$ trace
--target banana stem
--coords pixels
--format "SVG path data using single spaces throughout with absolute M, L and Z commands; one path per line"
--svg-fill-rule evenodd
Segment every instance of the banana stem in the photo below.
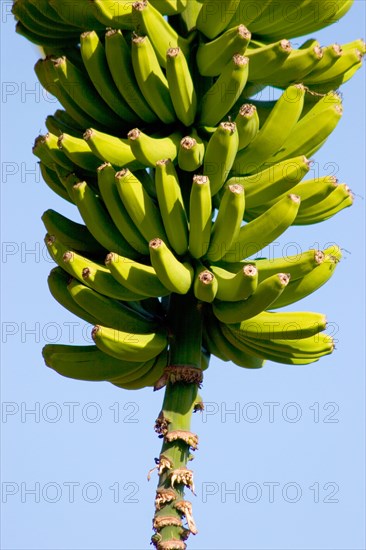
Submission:
M 153 525 L 156 532 L 152 537 L 152 541 L 158 550 L 173 550 L 186 548 L 184 541 L 190 533 L 196 534 L 197 530 L 194 523 L 190 502 L 184 500 L 184 488 L 189 487 L 194 494 L 193 473 L 186 465 L 192 458 L 191 451 L 197 448 L 197 436 L 190 432 L 191 415 L 199 407 L 198 389 L 202 379 L 201 362 L 202 328 L 202 313 L 200 305 L 193 295 L 182 295 L 172 294 L 169 306 L 168 321 L 172 334 L 170 349 L 170 364 L 167 370 L 168 379 L 162 409 L 156 422 L 155 429 L 164 440 L 157 464 L 159 479 L 155 503 L 156 507 Z M 185 516 L 189 528 L 183 527 L 182 520 Z

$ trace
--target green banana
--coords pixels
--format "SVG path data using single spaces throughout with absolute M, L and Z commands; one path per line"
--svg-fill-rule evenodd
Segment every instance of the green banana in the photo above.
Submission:
M 241 227 L 238 235 L 227 252 L 223 257 L 223 261 L 238 261 L 251 255 L 258 252 L 272 242 L 288 228 L 292 224 L 296 217 L 300 206 L 300 198 L 296 195 L 290 194 L 277 202 L 262 214 L 252 221 Z
M 353 48 L 346 51 L 342 51 L 342 54 L 336 60 L 328 69 L 323 71 L 316 74 L 309 73 L 304 79 L 304 84 L 307 86 L 320 85 L 324 82 L 326 82 L 340 77 L 355 65 L 360 63 L 362 59 L 362 54 L 357 48 Z
M 297 194 L 303 199 L 300 191 L 305 182 L 297 185 L 310 169 L 311 163 L 305 156 L 299 156 L 275 164 L 261 171 L 251 175 L 242 177 L 238 176 L 234 176 L 227 181 L 227 185 L 235 183 L 243 185 L 245 190 L 246 209 L 250 209 L 263 206 L 263 209 L 273 201 L 277 200 L 290 191 L 295 194 Z
M 295 281 L 291 281 L 280 297 L 272 303 L 271 308 L 279 308 L 284 307 L 304 298 L 314 292 L 326 283 L 333 274 L 339 260 L 330 255 L 326 255 L 323 261 L 309 273 L 303 277 Z
M 324 252 L 319 250 L 312 249 L 293 255 L 285 256 L 278 258 L 270 258 L 268 259 L 262 258 L 255 260 L 255 264 L 258 271 L 258 280 L 261 281 L 279 272 L 285 272 L 289 274 L 291 278 L 291 284 L 295 281 L 302 278 L 311 272 L 324 262 L 325 256 Z
M 249 174 L 258 171 L 266 160 L 278 152 L 294 130 L 300 117 L 304 102 L 305 90 L 304 86 L 300 85 L 294 85 L 287 88 L 276 103 L 271 113 L 251 143 L 237 154 L 233 167 L 234 174 Z
M 145 334 L 131 333 L 109 328 L 97 324 L 93 329 L 92 334 L 92 338 L 99 349 L 105 353 L 123 361 L 134 361 L 139 362 L 144 361 L 148 361 L 161 353 L 167 346 L 168 342 L 166 334 L 162 331 Z
M 129 331 L 141 333 L 148 333 L 153 331 L 156 327 L 151 321 L 131 309 L 127 305 L 98 293 L 73 278 L 67 285 L 67 289 L 71 297 L 78 306 L 89 314 L 97 319 L 97 324 L 103 323 L 105 326 L 119 330 Z
M 280 41 L 254 48 L 247 48 L 246 52 L 249 62 L 249 68 L 248 81 L 253 82 L 266 83 L 267 78 L 276 71 L 280 71 L 281 67 L 292 52 L 290 41 L 283 39 Z
M 167 65 L 167 60 L 166 53 L 169 48 L 178 48 L 182 51 L 183 55 L 189 55 L 189 43 L 187 39 L 181 37 L 157 9 L 147 0 L 137 1 L 132 4 L 133 14 L 136 27 L 149 37 L 155 51 L 159 64 L 165 69 Z
M 56 267 L 51 270 L 47 280 L 49 289 L 54 299 L 67 310 L 90 324 L 95 325 L 98 321 L 94 315 L 89 313 L 77 304 L 75 302 L 68 292 L 67 287 L 71 276 L 60 267 Z
M 248 299 L 255 291 L 258 284 L 258 271 L 255 265 L 251 264 L 245 264 L 240 267 L 236 273 L 232 273 L 217 265 L 211 265 L 210 268 L 217 280 L 218 286 L 216 297 L 219 300 L 227 302 L 235 302 Z
M 205 255 L 209 247 L 212 223 L 212 210 L 210 181 L 207 176 L 194 175 L 190 195 L 189 224 L 190 222 L 189 241 L 189 251 L 192 257 L 198 259 Z
M 222 323 L 236 323 L 252 318 L 270 307 L 281 295 L 290 281 L 290 277 L 286 274 L 282 273 L 278 273 L 267 278 L 260 282 L 252 295 L 247 298 L 248 299 L 232 302 L 227 302 L 215 301 L 212 307 L 215 315 Z
M 147 103 L 160 120 L 166 124 L 171 124 L 175 122 L 176 118 L 175 111 L 170 96 L 168 84 L 165 76 L 162 71 L 152 45 L 148 37 L 135 35 L 132 39 L 132 47 L 131 49 L 132 63 L 136 79 L 141 92 Z
M 133 68 L 130 49 L 121 31 L 116 29 L 109 29 L 105 35 L 105 53 L 109 69 L 115 84 L 119 92 L 131 109 L 138 114 L 139 118 L 148 123 L 156 122 L 158 118 L 149 106 L 139 89 Z
M 298 122 L 280 149 L 267 159 L 268 163 L 275 162 L 279 162 L 288 158 L 302 154 L 311 157 L 321 146 L 338 124 L 343 112 L 342 103 L 340 97 L 333 93 L 325 95 L 304 117 L 302 117 Z M 316 120 L 317 133 L 314 136 L 313 128 Z
M 199 13 L 196 24 L 198 30 L 211 39 L 215 38 L 217 36 L 229 25 L 231 20 L 235 14 L 240 3 L 239 0 L 205 0 Z
M 196 270 L 193 287 L 194 294 L 197 299 L 204 302 L 211 303 L 215 298 L 217 293 L 218 287 L 218 282 L 214 274 L 210 271 L 201 266 L 198 270 Z
M 146 295 L 133 292 L 122 286 L 113 278 L 109 270 L 104 266 L 80 255 L 78 253 L 71 251 L 53 236 L 47 235 L 45 241 L 48 251 L 55 262 L 70 275 L 99 293 L 114 299 L 126 301 L 132 301 L 145 299 Z
M 320 76 L 325 72 L 326 72 L 341 58 L 343 54 L 342 49 L 340 45 L 335 43 L 327 46 L 322 49 L 323 55 L 319 62 L 305 78 L 315 78 L 316 76 Z
M 42 38 L 49 39 L 59 40 L 60 44 L 64 43 L 66 44 L 72 41 L 76 42 L 78 37 L 78 30 L 62 24 L 62 22 L 54 22 L 47 17 L 34 5 L 28 1 L 20 0 L 16 0 L 12 6 L 12 12 L 19 21 L 31 32 L 38 35 L 40 39 L 39 43 L 42 44 Z
M 259 340 L 254 338 L 246 337 L 246 343 L 253 347 L 257 347 L 264 352 L 268 351 L 275 354 L 283 354 L 295 358 L 318 358 L 330 353 L 334 350 L 334 344 L 333 340 L 330 336 L 323 334 L 320 336 L 312 337 L 294 341 L 288 340 Z
M 143 255 L 148 255 L 149 251 L 148 246 L 146 241 L 132 221 L 120 197 L 117 187 L 115 177 L 116 173 L 110 164 L 106 163 L 98 167 L 97 171 L 98 177 L 98 185 L 100 193 L 110 215 L 115 225 L 121 234 L 134 249 Z
M 177 159 L 179 168 L 185 171 L 192 172 L 196 171 L 202 165 L 204 157 L 205 151 L 205 147 L 204 143 L 195 130 L 192 129 L 191 135 L 183 137 L 180 142 Z
M 114 224 L 108 212 L 103 203 L 86 182 L 79 182 L 73 186 L 73 198 L 86 225 L 90 232 L 102 245 L 107 250 L 121 253 L 132 258 L 136 257 L 137 253 L 118 230 Z
M 244 213 L 245 201 L 244 188 L 238 184 L 227 185 L 219 206 L 218 213 L 212 228 L 209 247 L 205 256 L 211 262 L 219 261 L 230 247 L 233 242 L 237 239 Z
M 52 170 L 54 170 L 56 166 L 55 160 L 52 157 L 48 148 L 46 144 L 45 136 L 40 135 L 35 139 L 32 151 L 32 153 L 38 157 L 43 164 L 43 165 Z
M 88 76 L 81 71 L 64 56 L 52 60 L 61 85 L 65 91 L 80 107 L 87 115 L 102 125 L 110 128 L 116 130 L 125 122 L 117 116 L 104 101 L 94 88 Z M 89 123 L 88 127 L 94 125 Z
M 204 95 L 201 102 L 200 123 L 203 126 L 213 126 L 220 122 L 227 114 L 239 98 L 245 86 L 248 79 L 248 74 L 249 58 L 235 53 L 230 62 L 225 67 L 215 82 Z
M 180 294 L 186 294 L 191 286 L 195 272 L 189 262 L 180 262 L 174 255 L 160 238 L 154 238 L 149 243 L 151 264 L 162 284 L 170 291 Z
M 171 160 L 167 159 L 157 162 L 155 170 L 155 184 L 159 208 L 163 222 L 165 231 L 170 245 L 178 256 L 184 255 L 188 250 L 188 229 L 187 216 L 183 201 L 181 189 L 177 173 Z
M 76 125 L 72 118 L 67 115 L 66 111 L 61 110 L 57 110 L 53 115 L 49 115 L 46 117 L 45 124 L 48 131 L 56 136 L 60 136 L 62 133 L 66 133 L 72 136 L 76 137 L 80 137 L 82 135 L 82 131 L 80 128 L 76 128 Z M 67 121 L 67 124 L 64 120 L 64 117 Z
M 272 5 L 272 0 L 263 0 L 259 3 L 255 2 L 254 4 L 252 0 L 240 0 L 237 8 L 228 26 L 231 27 L 234 23 L 238 24 L 243 21 L 247 25 L 251 25 L 259 19 L 261 18 L 262 12 L 266 9 L 269 4 Z
M 147 242 L 156 237 L 167 239 L 163 223 L 160 212 L 154 201 L 149 195 L 142 184 L 133 173 L 126 168 L 116 173 L 115 178 L 116 186 L 121 199 L 129 215 L 133 222 Z
M 261 82 L 275 86 L 284 88 L 293 82 L 299 82 L 306 83 L 308 75 L 310 75 L 312 70 L 316 70 L 323 56 L 323 51 L 318 42 L 314 43 L 312 42 L 310 46 L 291 51 L 289 56 L 284 60 L 279 69 L 274 71 L 265 77 Z
M 50 189 L 62 198 L 70 203 L 74 204 L 72 199 L 71 199 L 69 194 L 63 185 L 58 177 L 57 173 L 42 162 L 39 163 L 41 172 L 43 179 Z
M 169 48 L 166 53 L 166 74 L 171 100 L 178 119 L 186 126 L 191 126 L 195 119 L 197 108 L 197 97 L 192 78 L 186 58 L 183 52 L 179 47 L 174 48 Z
M 108 381 L 117 380 L 122 387 L 123 381 L 134 381 L 140 374 L 149 370 L 154 362 L 154 359 L 147 362 L 123 361 L 112 357 L 99 350 L 96 345 L 82 346 L 71 346 L 56 344 L 47 344 L 42 351 L 46 365 L 65 377 L 87 381 Z
M 70 171 L 74 169 L 74 165 L 57 146 L 57 137 L 54 135 L 49 133 L 47 134 L 38 136 L 35 140 L 34 145 L 32 151 L 44 164 L 50 168 L 54 167 L 58 165 L 65 169 Z
M 133 292 L 144 294 L 148 297 L 156 297 L 169 295 L 171 293 L 160 280 L 154 268 L 150 266 L 133 261 L 129 258 L 123 257 L 113 253 L 109 253 L 105 262 L 109 270 L 116 281 Z
M 98 241 L 94 238 L 85 225 L 80 224 L 71 220 L 59 213 L 51 209 L 47 209 L 42 216 L 42 220 L 48 233 L 55 236 L 63 245 L 79 252 L 85 252 L 89 254 L 97 256 L 106 254 L 106 251 Z
M 207 146 L 204 158 L 203 173 L 208 176 L 210 180 L 211 194 L 213 196 L 220 191 L 226 180 L 235 160 L 237 154 L 239 139 L 237 128 L 235 123 L 231 122 L 222 122 L 217 128 L 210 139 Z
M 151 5 L 163 15 L 174 15 L 183 11 L 186 10 L 189 0 L 150 0 Z
M 118 387 L 129 390 L 137 390 L 142 388 L 155 386 L 156 382 L 160 379 L 163 374 L 164 370 L 168 363 L 168 352 L 165 350 L 162 352 L 151 361 L 152 365 L 146 372 L 141 374 L 137 379 L 130 381 L 126 382 L 122 380 L 122 385 L 117 378 L 111 382 Z
M 82 29 L 93 28 L 100 31 L 103 28 L 96 18 L 96 10 L 94 6 L 94 2 L 90 3 L 85 0 L 72 2 L 68 2 L 64 0 L 49 0 L 50 5 L 51 5 L 61 18 L 63 20 L 68 23 L 76 26 Z
M 244 55 L 245 52 L 251 38 L 251 32 L 243 25 L 241 24 L 226 31 L 213 41 L 206 43 L 201 43 L 197 49 L 196 60 L 199 71 L 202 76 L 218 76 L 229 62 L 234 54 Z
M 128 140 L 132 152 L 143 167 L 155 167 L 157 161 L 163 158 L 169 158 L 173 161 L 177 156 L 180 142 L 182 135 L 180 131 L 176 131 L 165 137 L 152 137 L 135 128 L 128 133 Z
M 299 225 L 306 225 L 320 222 L 330 218 L 344 208 L 351 206 L 353 203 L 353 195 L 349 187 L 345 184 L 337 184 L 335 188 L 326 198 L 315 204 L 304 207 L 301 212 L 300 208 L 294 224 Z
M 57 143 L 59 148 L 70 161 L 71 169 L 75 169 L 75 166 L 82 168 L 84 170 L 94 172 L 100 164 L 100 159 L 94 155 L 85 141 L 81 138 L 64 133 L 59 136 Z
M 238 151 L 239 151 L 245 148 L 253 141 L 257 134 L 259 130 L 259 118 L 257 110 L 255 106 L 250 104 L 244 104 L 240 109 L 234 121 L 236 125 L 238 133 L 239 139 Z
M 209 340 L 209 351 L 210 349 L 210 344 L 214 342 L 214 345 L 222 356 L 239 366 L 246 368 L 261 368 L 263 365 L 263 360 L 257 357 L 253 357 L 242 350 L 240 350 L 228 340 L 223 331 L 225 325 L 221 325 L 213 315 L 208 315 L 206 318 L 205 332 Z
M 263 312 L 248 320 L 236 323 L 230 325 L 230 329 L 234 330 L 237 338 L 244 338 L 251 337 L 260 340 L 264 339 L 267 340 L 298 340 L 311 337 L 326 329 L 327 324 L 325 315 L 313 312 Z
M 106 54 L 102 43 L 96 31 L 88 31 L 81 34 L 80 39 L 80 50 L 84 65 L 90 79 L 99 95 L 113 112 L 122 120 L 128 123 L 136 123 L 138 119 L 137 115 L 124 100 L 119 91 L 113 79 L 107 63 Z
M 133 170 L 138 169 L 143 167 L 143 165 L 137 161 L 131 149 L 128 139 L 119 138 L 102 132 L 95 129 L 90 128 L 84 133 L 83 137 L 86 143 L 94 155 L 104 162 L 108 162 L 117 168 L 129 167 Z

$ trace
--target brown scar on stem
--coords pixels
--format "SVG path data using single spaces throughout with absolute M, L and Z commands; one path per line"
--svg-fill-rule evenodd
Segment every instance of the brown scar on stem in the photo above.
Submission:
M 165 417 L 163 411 L 161 411 L 158 417 L 155 422 L 154 428 L 155 432 L 160 436 L 158 437 L 162 437 L 167 433 L 170 422 L 170 420 Z
M 165 436 L 165 442 L 173 442 L 179 440 L 183 441 L 190 447 L 195 451 L 198 447 L 198 436 L 190 431 L 180 430 L 173 430 L 175 431 L 168 432 Z
M 156 516 L 153 520 L 153 529 L 157 531 L 159 531 L 165 527 L 172 526 L 178 527 L 182 527 L 182 523 L 180 519 L 175 517 L 169 516 L 163 516 L 159 515 L 161 516 Z
M 186 517 L 188 527 L 190 531 L 193 535 L 197 534 L 198 532 L 193 516 L 192 509 L 192 503 L 188 501 L 182 500 L 178 500 L 174 505 L 175 508 Z
M 167 488 L 169 489 L 163 488 L 158 488 L 156 492 L 155 503 L 155 507 L 157 511 L 167 504 L 168 504 L 176 500 L 177 496 L 177 495 L 173 489 Z
M 182 484 L 191 489 L 192 493 L 195 494 L 195 490 L 193 476 L 193 471 L 192 471 L 185 467 L 181 467 L 172 471 L 170 475 L 171 487 L 174 487 L 174 484 Z

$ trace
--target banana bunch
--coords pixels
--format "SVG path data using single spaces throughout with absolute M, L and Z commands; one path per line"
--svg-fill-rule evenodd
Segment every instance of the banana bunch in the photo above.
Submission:
M 17 0 L 12 4 L 18 32 L 42 47 L 45 55 L 34 66 L 41 85 L 60 102 L 60 108 L 46 119 L 47 133 L 36 138 L 32 152 L 38 157 L 43 179 L 50 189 L 75 208 L 83 223 L 79 223 L 50 208 L 43 215 L 47 251 L 57 265 L 47 278 L 51 294 L 66 309 L 92 326 L 93 346 L 47 345 L 42 352 L 47 365 L 63 376 L 90 381 L 106 381 L 125 389 L 166 386 L 166 398 L 155 428 L 164 441 L 157 467 L 160 478 L 152 543 L 160 550 L 184 550 L 187 535 L 197 533 L 189 502 L 182 500 L 184 486 L 194 490 L 192 473 L 186 466 L 190 450 L 197 448 L 197 436 L 188 431 L 190 413 L 203 407 L 197 392 L 211 354 L 245 368 L 261 368 L 265 360 L 294 365 L 311 364 L 334 350 L 333 340 L 325 334 L 326 316 L 315 312 L 282 310 L 309 296 L 330 280 L 343 254 L 338 246 L 281 258 L 263 258 L 260 252 L 293 225 L 315 224 L 328 219 L 354 203 L 351 189 L 330 175 L 306 180 L 315 153 L 324 145 L 343 115 L 342 99 L 337 89 L 360 69 L 366 46 L 363 40 L 325 46 L 311 38 L 295 50 L 288 39 L 323 28 L 342 17 L 351 6 L 352 0 L 321 1 L 227 0 Z M 278 87 L 282 95 L 275 101 L 259 101 L 251 97 L 267 86 Z

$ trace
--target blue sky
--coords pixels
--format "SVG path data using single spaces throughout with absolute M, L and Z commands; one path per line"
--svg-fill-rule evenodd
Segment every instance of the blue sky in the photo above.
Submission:
M 3 2 L 1 27 L 2 85 L 1 161 L 2 177 L 2 324 L 2 547 L 6 550 L 148 550 L 156 477 L 147 483 L 146 476 L 161 448 L 152 426 L 162 403 L 162 392 L 120 390 L 107 383 L 85 383 L 62 378 L 44 366 L 40 350 L 46 342 L 83 343 L 89 339 L 90 328 L 60 307 L 49 294 L 46 279 L 52 265 L 43 246 L 44 229 L 40 218 L 44 210 L 53 208 L 77 220 L 73 207 L 55 196 L 40 179 L 31 150 L 35 136 L 45 132 L 44 119 L 59 106 L 41 90 L 32 69 L 39 56 L 37 49 L 15 34 L 13 18 L 7 15 L 8 2 Z M 260 371 L 251 372 L 213 358 L 201 392 L 207 411 L 194 417 L 193 428 L 201 438 L 193 465 L 198 496 L 187 497 L 192 501 L 199 534 L 188 541 L 191 550 L 301 550 L 364 550 L 365 358 L 364 339 L 365 221 L 365 72 L 361 69 L 343 89 L 344 115 L 335 132 L 313 159 L 320 174 L 334 173 L 356 193 L 354 205 L 323 224 L 289 229 L 275 247 L 279 256 L 291 242 L 304 249 L 336 242 L 344 249 L 344 257 L 329 284 L 292 309 L 325 312 L 337 342 L 334 354 L 310 366 L 294 367 L 268 362 Z M 342 43 L 365 36 L 365 1 L 356 0 L 353 9 L 338 23 L 315 34 L 322 44 Z

